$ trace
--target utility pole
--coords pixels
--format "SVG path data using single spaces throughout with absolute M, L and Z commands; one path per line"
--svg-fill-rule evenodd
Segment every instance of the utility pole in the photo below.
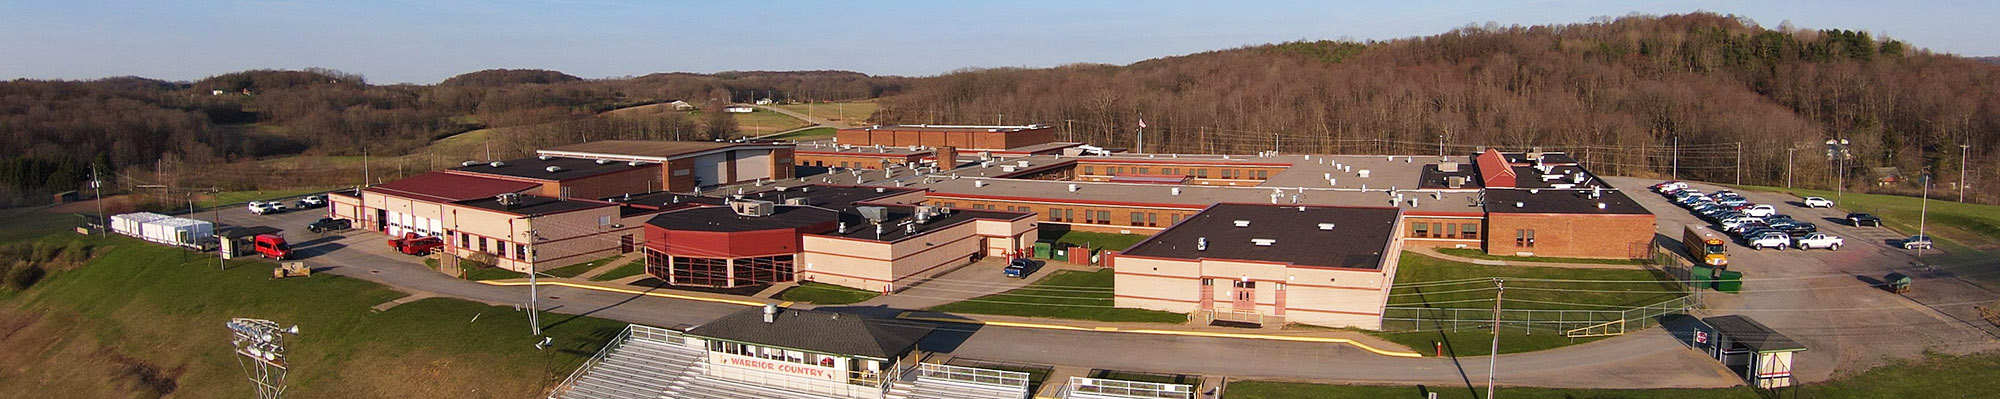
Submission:
M 1742 144 L 1740 141 L 1736 143 L 1736 155 L 1735 178 L 1735 184 L 1740 185 L 1742 184 L 1741 180 L 1742 170 Z
M 1672 137 L 1673 142 L 1672 153 L 1673 158 L 1672 163 L 1672 175 L 1674 179 L 1678 180 L 1678 139 L 1677 135 Z
M 537 279 L 538 271 L 535 264 L 536 252 L 536 246 L 532 245 L 538 233 L 532 227 L 532 218 L 526 218 L 524 222 L 527 236 L 525 241 L 531 244 L 527 251 L 528 273 L 530 279 L 529 318 L 533 335 L 538 336 L 542 333 L 538 317 L 539 309 L 537 304 L 538 296 L 538 284 Z
M 220 206 L 211 207 L 212 228 L 213 230 L 213 226 L 221 226 L 221 224 L 219 213 Z M 222 255 L 223 251 L 220 250 L 220 243 L 218 243 L 218 268 L 222 271 L 227 271 L 226 262 Z M 219 192 L 218 188 L 212 186 L 210 189 L 211 194 Z
M 1788 155 L 1787 160 L 1787 184 L 1786 186 L 1788 189 L 1793 187 L 1793 161 L 1796 148 L 1787 148 Z
M 1439 136 L 1439 145 L 1438 147 L 1439 151 L 1439 155 L 1441 158 L 1445 156 L 1445 135 L 1441 134 Z
M 1504 292 L 1504 279 L 1496 279 L 1496 295 L 1493 313 L 1494 322 L 1492 343 L 1489 353 L 1489 361 L 1488 384 L 1486 394 L 1487 399 L 1494 399 L 1495 377 L 1497 370 L 1497 356 L 1501 325 L 1501 303 Z
M 109 222 L 105 217 L 101 191 L 101 181 L 95 164 L 93 162 L 92 167 L 92 175 L 91 186 L 95 193 L 95 200 L 97 208 L 100 237 L 105 237 L 108 233 L 105 231 L 109 229 Z
M 369 169 L 369 152 L 364 148 L 364 179 L 362 187 L 366 187 L 370 184 Z M 488 157 L 490 160 L 490 142 L 487 146 L 488 150 L 487 151 Z
M 1928 173 L 1922 176 L 1921 183 L 1923 186 L 1923 199 L 1920 208 L 1920 215 L 1919 232 L 1918 236 L 1922 238 L 1926 241 L 1934 243 L 1927 235 L 1925 228 L 1927 219 L 1928 192 L 1930 187 L 1931 177 Z M 1919 246 L 1916 253 L 1918 264 L 1925 266 L 1928 270 L 1928 264 L 1923 261 L 1924 246 Z
M 1969 154 L 1969 145 L 1960 144 L 1962 152 L 1961 155 L 1961 176 L 1958 183 L 1959 194 L 1958 202 L 1964 203 L 1964 194 L 1965 188 L 1969 185 L 1966 179 L 1966 159 Z

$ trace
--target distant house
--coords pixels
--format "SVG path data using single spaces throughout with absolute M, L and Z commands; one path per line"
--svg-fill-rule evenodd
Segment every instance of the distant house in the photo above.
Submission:
M 1896 184 L 1903 180 L 1899 167 L 1876 167 L 1871 169 L 1872 174 L 1878 177 L 1877 182 L 1878 186 L 1886 186 Z
M 736 106 L 729 106 L 723 109 L 725 112 L 736 113 L 750 113 L 755 111 L 755 107 L 738 105 Z
M 696 108 L 695 106 L 682 100 L 676 100 L 666 104 L 678 111 L 683 111 L 692 110 Z
M 211 95 L 214 96 L 218 96 L 222 95 L 226 92 L 225 91 L 217 89 L 211 91 Z
M 769 98 L 762 98 L 764 99 L 759 99 L 755 101 L 755 105 L 769 105 L 773 104 L 773 100 Z

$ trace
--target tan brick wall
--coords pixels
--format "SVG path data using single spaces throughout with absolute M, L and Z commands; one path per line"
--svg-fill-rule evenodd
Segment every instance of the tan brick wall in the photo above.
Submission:
M 1489 215 L 1487 230 L 1488 239 L 1487 252 L 1496 255 L 1522 255 L 1597 258 L 1635 258 L 1644 256 L 1654 237 L 1655 223 L 1653 215 L 1512 214 L 1496 213 Z M 1535 239 L 1532 247 L 1518 243 L 1517 237 L 1522 230 L 1533 230 Z
M 881 169 L 882 160 L 886 159 L 893 163 L 908 164 L 917 162 L 923 158 L 925 154 L 914 154 L 906 156 L 893 156 L 889 157 L 875 156 L 819 154 L 815 153 L 804 153 L 796 155 L 796 164 L 802 166 L 844 167 L 864 169 Z

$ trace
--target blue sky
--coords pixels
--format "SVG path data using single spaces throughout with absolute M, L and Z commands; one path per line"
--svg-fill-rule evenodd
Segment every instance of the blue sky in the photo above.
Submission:
M 873 74 L 932 75 L 966 67 L 1042 67 L 1081 62 L 1122 64 L 1157 57 L 1299 39 L 1384 39 L 1435 34 L 1472 23 L 1533 24 L 1586 22 L 1593 17 L 1709 11 L 1747 16 L 1770 28 L 1786 20 L 1802 28 L 1864 29 L 1937 51 L 1967 55 L 2000 55 L 2000 36 L 1986 27 L 2000 19 L 2000 2 L 1956 1 L 1872 2 L 1850 1 L 1417 1 L 1325 2 L 1217 1 L 973 2 L 947 1 L 631 1 L 617 0 L 369 1 L 0 1 L 0 78 L 77 79 L 131 75 L 183 81 L 244 69 L 325 67 L 365 75 L 374 83 L 433 83 L 460 73 L 489 68 L 545 68 L 593 78 L 676 71 L 845 69 Z

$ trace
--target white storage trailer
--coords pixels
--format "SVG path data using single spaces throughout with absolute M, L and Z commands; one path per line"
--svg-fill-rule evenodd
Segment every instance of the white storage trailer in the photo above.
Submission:
M 110 227 L 113 232 L 134 237 L 139 237 L 143 238 L 142 228 L 143 224 L 169 218 L 169 216 L 155 213 L 145 212 L 132 213 L 115 215 L 110 217 Z
M 200 249 L 204 243 L 213 241 L 214 230 L 212 222 L 191 219 L 170 217 L 142 224 L 141 238 L 158 243 Z

